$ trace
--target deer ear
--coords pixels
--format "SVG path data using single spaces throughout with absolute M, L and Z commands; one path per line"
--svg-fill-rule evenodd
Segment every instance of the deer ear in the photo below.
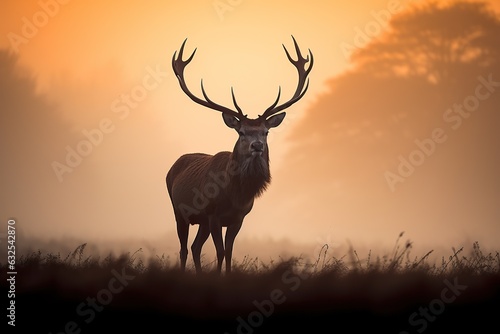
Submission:
M 283 112 L 272 116 L 270 117 L 266 120 L 266 124 L 267 128 L 273 128 L 279 126 L 282 122 L 287 113 Z
M 240 122 L 237 118 L 232 115 L 226 114 L 227 113 L 222 113 L 223 119 L 226 125 L 230 128 L 232 128 L 236 130 L 239 130 L 240 126 Z

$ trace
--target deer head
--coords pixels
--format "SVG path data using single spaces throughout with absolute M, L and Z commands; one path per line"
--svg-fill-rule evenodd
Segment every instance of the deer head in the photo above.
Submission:
M 307 78 L 313 66 L 313 56 L 310 50 L 306 58 L 303 57 L 296 41 L 292 35 L 292 37 L 297 55 L 297 60 L 292 59 L 286 47 L 283 45 L 287 57 L 297 70 L 298 74 L 298 83 L 294 95 L 285 103 L 279 104 L 281 92 L 281 87 L 279 87 L 278 95 L 274 103 L 255 119 L 248 118 L 237 104 L 233 89 L 231 86 L 231 94 L 235 110 L 229 108 L 213 102 L 208 96 L 204 88 L 203 81 L 201 79 L 201 89 L 204 99 L 195 96 L 189 89 L 186 84 L 184 77 L 184 69 L 191 62 L 196 52 L 196 48 L 187 60 L 182 59 L 187 38 L 182 44 L 177 58 L 177 52 L 174 53 L 172 60 L 172 66 L 175 74 L 179 81 L 181 88 L 188 97 L 195 102 L 206 107 L 222 112 L 222 116 L 224 121 L 227 126 L 236 130 L 239 134 L 239 138 L 235 146 L 234 151 L 246 158 L 257 157 L 263 157 L 268 158 L 268 154 L 267 137 L 269 129 L 279 126 L 285 117 L 285 112 L 279 113 L 301 99 L 308 89 L 309 79 Z M 305 69 L 308 62 L 309 66 Z

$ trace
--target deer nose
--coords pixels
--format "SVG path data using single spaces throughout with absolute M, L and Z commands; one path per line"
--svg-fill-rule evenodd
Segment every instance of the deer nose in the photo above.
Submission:
M 251 143 L 251 148 L 253 151 L 262 152 L 264 147 L 264 146 L 263 142 L 259 141 L 255 141 Z

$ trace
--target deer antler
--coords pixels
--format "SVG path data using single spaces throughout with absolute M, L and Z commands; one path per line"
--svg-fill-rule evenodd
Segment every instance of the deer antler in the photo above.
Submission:
M 234 106 L 237 110 L 237 112 L 231 109 L 218 104 L 212 101 L 208 96 L 205 91 L 203 84 L 203 80 L 201 80 L 201 89 L 205 100 L 198 97 L 191 93 L 187 86 L 185 82 L 184 75 L 184 70 L 186 66 L 190 63 L 193 58 L 195 54 L 197 49 L 195 49 L 191 55 L 187 60 L 183 61 L 182 59 L 184 48 L 187 38 L 183 42 L 178 55 L 176 59 L 177 51 L 174 54 L 172 60 L 172 65 L 174 72 L 178 79 L 180 84 L 181 88 L 188 97 L 195 102 L 206 107 L 228 114 L 232 115 L 239 119 L 246 118 L 241 109 L 238 105 L 235 98 L 233 89 L 231 86 L 231 92 Z
M 313 66 L 313 55 L 310 49 L 308 49 L 309 53 L 305 59 L 301 53 L 298 45 L 295 39 L 292 34 L 292 37 L 297 55 L 298 60 L 293 60 L 285 46 L 283 45 L 284 50 L 290 62 L 296 67 L 298 74 L 299 78 L 298 83 L 296 90 L 294 94 L 290 100 L 282 104 L 277 106 L 280 98 L 281 90 L 280 86 L 278 94 L 276 101 L 261 115 L 258 117 L 265 119 L 289 107 L 301 99 L 308 89 L 309 81 L 307 77 L 311 70 Z M 310 62 L 310 64 L 306 70 L 305 65 Z

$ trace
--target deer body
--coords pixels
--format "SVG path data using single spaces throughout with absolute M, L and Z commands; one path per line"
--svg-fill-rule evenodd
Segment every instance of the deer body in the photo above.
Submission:
M 308 88 L 304 88 L 305 80 L 312 67 L 312 52 L 310 57 L 311 64 L 307 70 L 301 68 L 310 60 L 301 56 L 298 46 L 294 40 L 298 56 L 297 62 L 292 60 L 285 48 L 288 58 L 296 66 L 299 73 L 299 84 L 295 93 L 291 100 L 277 107 L 280 94 L 273 105 L 266 110 L 263 115 L 256 119 L 247 119 L 237 104 L 233 94 L 233 101 L 238 112 L 217 104 L 209 99 L 201 85 L 204 100 L 193 95 L 186 86 L 183 74 L 184 67 L 192 60 L 195 51 L 186 62 L 181 59 L 186 40 L 182 45 L 177 59 L 173 57 L 172 64 L 182 89 L 192 100 L 207 107 L 221 111 L 225 124 L 238 132 L 239 137 L 232 152 L 223 151 L 213 155 L 198 153 L 183 155 L 173 164 L 166 176 L 167 189 L 173 206 L 177 227 L 177 231 L 181 246 L 180 252 L 181 270 L 185 269 L 188 253 L 187 242 L 190 223 L 199 225 L 199 229 L 191 248 L 196 271 L 201 272 L 201 248 L 211 234 L 217 252 L 217 270 L 221 273 L 222 263 L 226 258 L 226 273 L 230 272 L 234 240 L 242 225 L 244 217 L 251 211 L 255 198 L 263 193 L 271 180 L 269 164 L 269 150 L 266 139 L 270 128 L 279 126 L 285 117 L 285 113 L 277 113 L 299 100 Z M 227 227 L 224 240 L 222 234 L 222 227 Z

